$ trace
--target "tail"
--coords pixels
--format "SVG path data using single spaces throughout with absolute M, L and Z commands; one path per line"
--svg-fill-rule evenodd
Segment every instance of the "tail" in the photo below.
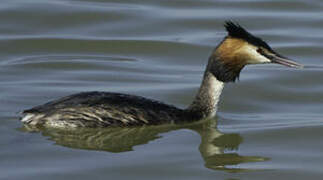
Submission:
M 20 120 L 22 120 L 20 121 L 26 124 L 28 124 L 33 121 L 33 120 L 36 115 L 31 113 L 23 113 L 23 115 Z
M 37 113 L 23 112 L 23 116 L 22 116 L 21 120 L 24 124 L 28 124 L 35 125 L 40 124 L 44 121 L 41 120 L 43 119 L 45 115 L 42 113 Z

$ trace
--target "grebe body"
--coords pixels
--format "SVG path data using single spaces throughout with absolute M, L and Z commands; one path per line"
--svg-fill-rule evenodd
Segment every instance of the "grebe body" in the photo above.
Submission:
M 26 119 L 22 119 L 23 122 L 33 125 L 37 125 L 61 127 L 100 127 L 115 126 L 148 125 L 153 125 L 176 122 L 185 117 L 191 117 L 186 112 L 174 106 L 168 105 L 161 102 L 148 99 L 143 97 L 118 93 L 102 92 L 83 92 L 65 97 L 24 111 Z
M 22 122 L 29 125 L 36 126 L 57 127 L 61 128 L 72 127 L 96 127 L 119 126 L 150 125 L 154 125 L 166 123 L 176 123 L 199 120 L 205 118 L 214 116 L 216 111 L 221 92 L 225 83 L 233 82 L 238 78 L 241 71 L 245 65 L 253 64 L 276 63 L 291 67 L 301 68 L 303 66 L 276 53 L 265 41 L 251 34 L 239 25 L 229 21 L 224 24 L 228 34 L 212 53 L 207 64 L 201 85 L 197 94 L 191 105 L 184 109 L 153 100 L 138 96 L 117 93 L 103 92 L 84 92 L 72 95 L 23 111 Z

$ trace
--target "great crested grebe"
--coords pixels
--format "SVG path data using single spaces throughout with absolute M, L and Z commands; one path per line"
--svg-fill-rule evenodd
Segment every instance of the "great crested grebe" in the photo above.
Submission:
M 37 126 L 54 127 L 64 128 L 67 127 L 96 127 L 119 126 L 148 125 L 155 125 L 165 123 L 175 123 L 199 120 L 204 118 L 213 117 L 216 111 L 217 105 L 224 83 L 233 82 L 238 78 L 241 71 L 245 65 L 252 64 L 276 63 L 291 67 L 301 68 L 303 66 L 284 57 L 277 53 L 265 42 L 261 39 L 251 34 L 238 24 L 228 21 L 224 25 L 228 34 L 215 49 L 210 56 L 206 67 L 201 85 L 197 94 L 191 105 L 185 109 L 181 109 L 171 105 L 137 96 L 117 93 L 105 92 L 83 92 L 65 97 L 24 111 L 21 121 L 26 124 Z

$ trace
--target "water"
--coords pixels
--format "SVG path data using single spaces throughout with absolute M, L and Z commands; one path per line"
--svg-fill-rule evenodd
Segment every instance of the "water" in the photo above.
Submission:
M 197 1 L 150 1 L 64 0 L 2 0 L 0 8 L 0 144 L 0 179 L 119 179 L 224 179 L 228 180 L 261 179 L 321 179 L 323 160 L 323 119 L 322 115 L 323 95 L 323 68 L 322 64 L 323 30 L 323 2 L 311 0 L 285 1 L 255 1 L 251 0 L 231 1 L 214 1 L 209 0 Z M 49 129 L 33 133 L 22 127 L 17 112 L 59 97 L 82 91 L 113 91 L 140 95 L 184 107 L 190 103 L 199 85 L 204 68 L 211 50 L 220 42 L 225 34 L 222 22 L 229 19 L 237 21 L 249 30 L 264 39 L 280 53 L 306 65 L 305 69 L 297 70 L 275 65 L 265 65 L 249 66 L 242 71 L 239 83 L 226 84 L 216 119 L 180 126 L 165 125 L 154 127 L 100 129 L 82 129 L 75 132 Z

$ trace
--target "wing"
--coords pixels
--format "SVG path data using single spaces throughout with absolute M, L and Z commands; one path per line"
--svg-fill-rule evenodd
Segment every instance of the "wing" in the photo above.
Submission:
M 78 127 L 85 123 L 89 123 L 83 126 L 96 126 L 99 124 L 100 126 L 117 125 L 129 125 L 152 124 L 162 124 L 160 123 L 175 121 L 179 119 L 183 110 L 177 108 L 163 103 L 138 96 L 129 95 L 117 93 L 101 92 L 85 92 L 67 96 L 62 98 L 24 111 L 25 114 L 42 114 L 45 119 L 52 119 L 55 117 L 57 121 L 62 120 L 76 123 Z

